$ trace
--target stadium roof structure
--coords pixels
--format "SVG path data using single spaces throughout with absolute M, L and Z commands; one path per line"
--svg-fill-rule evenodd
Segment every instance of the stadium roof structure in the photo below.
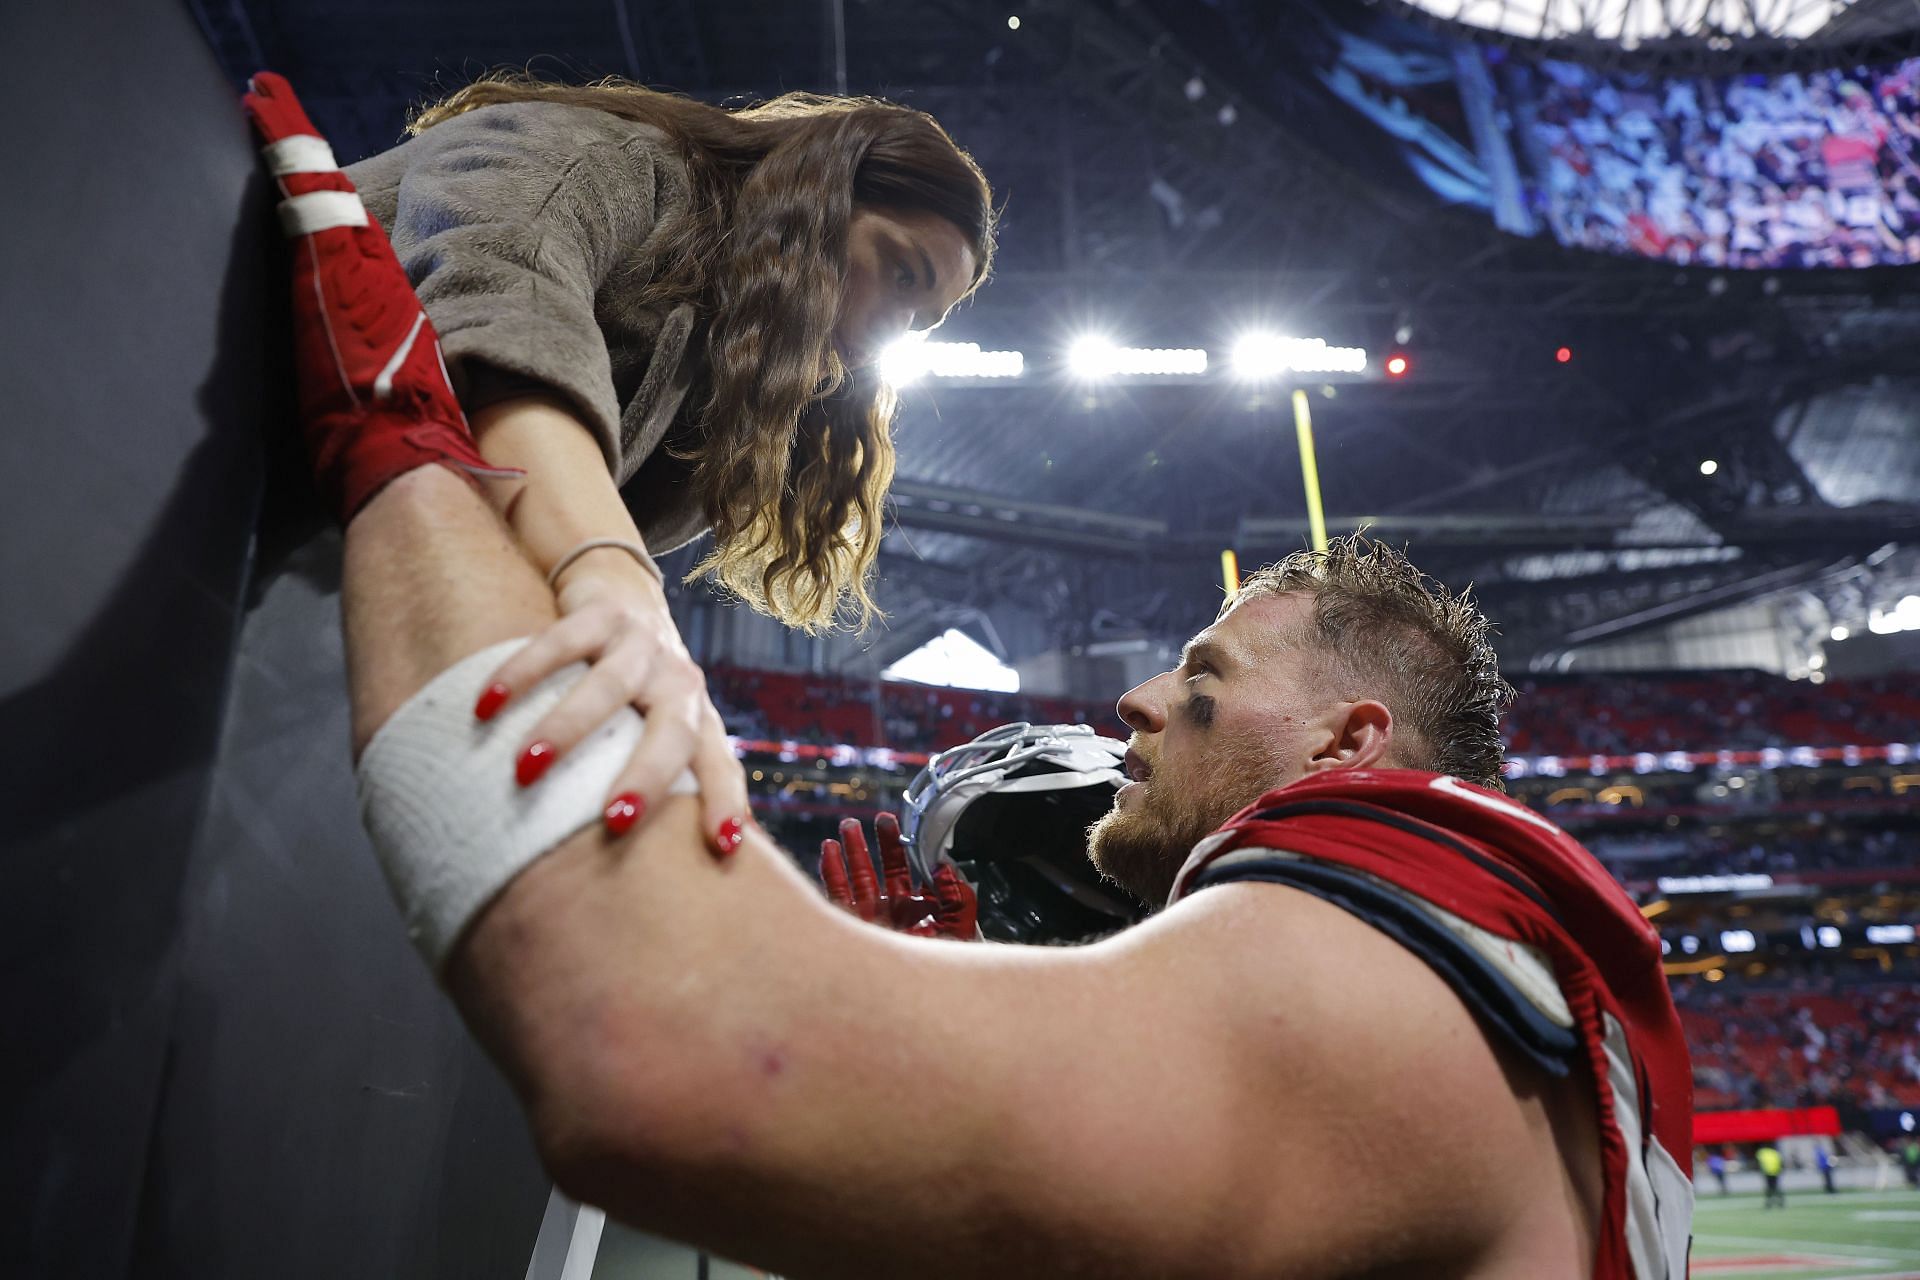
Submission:
M 1887 62 L 1920 53 L 1920 5 L 1913 0 L 1349 0 L 1364 7 L 1380 6 L 1428 20 L 1451 32 L 1482 43 L 1498 43 L 1600 67 L 1618 67 L 1667 73 L 1730 74 L 1758 71 L 1773 72 Z
M 1365 520 L 1445 581 L 1472 584 L 1501 622 L 1509 664 L 1551 666 L 1571 651 L 1739 601 L 1782 595 L 1870 603 L 1920 540 L 1920 279 L 1910 270 L 1726 272 L 1597 257 L 1507 236 L 1319 145 L 1327 110 L 1309 85 L 1262 89 L 1192 24 L 1217 7 L 1113 0 L 1034 0 L 1009 9 L 965 0 L 822 3 L 566 0 L 195 0 L 203 27 L 236 78 L 263 64 L 288 73 L 344 157 L 393 145 L 408 106 L 504 63 L 577 79 L 612 73 L 717 99 L 805 88 L 886 94 L 932 112 L 977 156 L 1007 203 L 995 279 L 939 335 L 1028 357 L 1017 379 L 930 379 L 906 389 L 881 602 L 892 622 L 861 661 L 883 666 L 954 625 L 990 617 L 1011 658 L 1053 649 L 1184 639 L 1214 614 L 1223 547 L 1252 564 L 1303 544 L 1306 526 L 1286 385 L 1254 386 L 1211 374 L 1081 382 L 1063 364 L 1073 339 L 1095 330 L 1134 345 L 1228 351 L 1237 332 L 1258 323 L 1371 351 L 1368 376 L 1300 379 L 1312 402 L 1328 511 L 1337 527 Z M 1400 342 L 1414 361 L 1404 380 L 1380 378 L 1378 357 Z
M 1408 0 L 1414 7 L 1441 18 L 1486 31 L 1536 40 L 1587 38 L 1634 44 L 1648 39 L 1733 37 L 1738 38 L 1768 37 L 1801 40 L 1819 36 L 1855 0 Z

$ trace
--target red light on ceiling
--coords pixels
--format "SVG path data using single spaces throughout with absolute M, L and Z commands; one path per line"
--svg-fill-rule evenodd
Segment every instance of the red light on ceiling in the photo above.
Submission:
M 1396 353 L 1389 356 L 1385 363 L 1385 370 L 1388 377 L 1394 379 L 1403 378 L 1410 371 L 1410 361 L 1404 354 Z
M 1562 364 L 1566 364 L 1570 362 L 1573 354 L 1570 348 L 1565 346 L 1561 346 L 1556 350 L 1555 355 L 1556 361 Z

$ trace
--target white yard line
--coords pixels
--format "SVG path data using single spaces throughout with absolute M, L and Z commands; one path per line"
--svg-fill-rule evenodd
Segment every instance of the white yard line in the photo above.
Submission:
M 1889 1263 L 1902 1259 L 1920 1260 L 1920 1249 L 1884 1245 L 1860 1246 L 1777 1237 L 1732 1236 L 1697 1231 L 1693 1237 L 1696 1243 L 1772 1249 L 1782 1252 L 1801 1252 Z
M 1848 1191 L 1829 1197 L 1818 1191 L 1798 1190 L 1798 1198 L 1827 1207 L 1839 1208 L 1847 1205 L 1860 1204 L 1894 1203 L 1920 1206 L 1920 1195 L 1908 1187 L 1876 1192 Z M 1725 1198 L 1710 1193 L 1696 1200 L 1696 1216 L 1717 1211 L 1735 1211 L 1752 1208 L 1759 1195 L 1738 1195 Z M 1787 1188 L 1790 1194 L 1795 1192 L 1796 1188 Z

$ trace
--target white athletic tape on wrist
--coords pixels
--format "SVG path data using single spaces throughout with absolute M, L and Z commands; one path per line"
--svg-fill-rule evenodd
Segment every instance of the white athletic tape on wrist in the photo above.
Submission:
M 262 154 L 269 171 L 276 176 L 284 176 L 289 174 L 339 171 L 339 166 L 328 142 L 319 137 L 311 135 L 294 135 L 279 140 L 262 148 Z
M 364 227 L 369 225 L 369 217 L 358 195 L 350 192 L 318 191 L 288 198 L 279 204 L 278 213 L 284 235 L 291 239 L 338 227 Z
M 477 721 L 472 708 L 493 672 L 528 641 L 518 638 L 476 653 L 448 669 L 408 700 L 380 729 L 361 757 L 357 772 L 362 817 L 414 944 L 438 976 L 467 925 L 520 871 L 576 833 L 600 820 L 606 798 L 642 736 L 643 718 L 629 706 L 557 761 L 542 779 L 525 789 L 515 783 L 515 759 L 533 728 L 587 673 L 587 665 L 576 662 L 511 702 L 490 722 Z M 671 794 L 696 794 L 697 782 L 684 770 L 669 790 Z

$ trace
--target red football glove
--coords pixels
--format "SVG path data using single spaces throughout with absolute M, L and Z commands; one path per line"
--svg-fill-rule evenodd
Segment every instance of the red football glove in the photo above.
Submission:
M 479 454 L 447 376 L 435 332 L 382 228 L 371 218 L 284 78 L 264 72 L 254 75 L 242 103 L 263 143 L 263 156 L 286 198 L 278 207 L 284 233 L 296 243 L 292 256 L 295 363 L 301 421 L 319 488 L 343 525 L 390 480 L 421 465 L 443 464 L 468 477 L 517 478 L 525 473 L 493 467 Z
M 864 831 L 857 819 L 845 819 L 840 823 L 841 839 L 822 841 L 820 873 L 828 898 L 864 920 L 916 936 L 975 940 L 980 937 L 977 925 L 977 895 L 951 864 L 942 864 L 935 873 L 930 896 L 916 894 L 897 818 L 885 811 L 876 816 L 875 827 L 881 850 L 882 877 L 877 879 Z

